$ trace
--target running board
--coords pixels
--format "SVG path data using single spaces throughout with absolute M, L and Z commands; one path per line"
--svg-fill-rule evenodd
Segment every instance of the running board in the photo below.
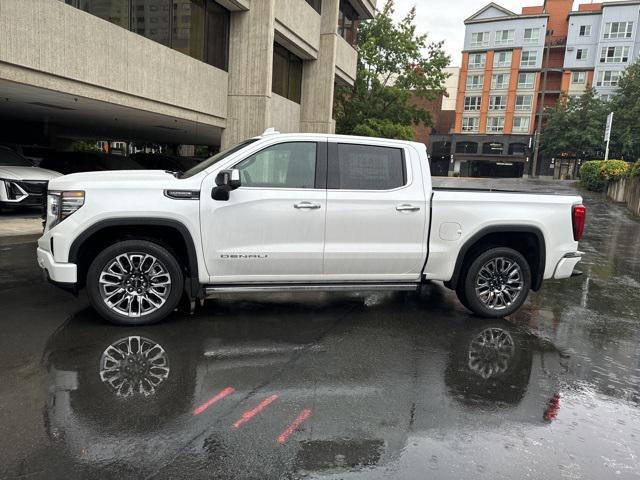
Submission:
M 286 284 L 230 284 L 210 285 L 205 287 L 205 293 L 207 298 L 220 294 L 238 293 L 293 292 L 317 292 L 338 291 L 343 292 L 366 291 L 381 291 L 416 290 L 420 284 L 416 283 L 349 283 L 309 284 L 292 283 Z

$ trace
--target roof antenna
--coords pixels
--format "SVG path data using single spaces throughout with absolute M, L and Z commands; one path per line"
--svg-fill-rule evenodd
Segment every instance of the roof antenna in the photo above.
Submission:
M 278 134 L 281 132 L 274 130 L 276 129 L 272 127 L 268 127 L 263 133 L 262 136 L 265 136 Z

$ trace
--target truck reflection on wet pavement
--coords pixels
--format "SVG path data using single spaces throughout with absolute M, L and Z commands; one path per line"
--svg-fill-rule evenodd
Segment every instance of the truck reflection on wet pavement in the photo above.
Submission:
M 583 276 L 560 282 L 549 282 L 527 302 L 522 311 L 506 320 L 484 320 L 470 315 L 442 285 L 428 284 L 418 293 L 227 296 L 208 303 L 193 316 L 178 314 L 159 325 L 135 328 L 108 325 L 80 299 L 75 300 L 39 282 L 35 267 L 1 291 L 3 337 L 0 352 L 0 478 L 452 478 L 475 477 L 498 478 L 638 478 L 640 442 L 640 295 L 640 224 L 618 206 L 605 204 L 599 196 L 586 194 L 590 215 L 582 248 L 586 253 Z M 33 253 L 33 244 L 0 245 L 2 267 Z M 549 188 L 549 184 L 530 184 L 535 188 Z

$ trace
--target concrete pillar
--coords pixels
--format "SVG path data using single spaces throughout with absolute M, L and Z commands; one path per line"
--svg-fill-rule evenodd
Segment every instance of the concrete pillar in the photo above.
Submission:
M 251 10 L 231 13 L 229 58 L 227 126 L 222 135 L 222 148 L 228 148 L 246 139 L 260 134 L 271 125 L 271 99 L 275 13 L 275 0 L 262 0 L 251 3 Z
M 317 60 L 305 62 L 303 72 L 301 111 L 301 131 L 319 133 L 333 133 L 335 129 L 335 123 L 332 119 L 335 76 L 335 68 L 338 36 L 337 31 L 339 8 L 340 0 L 324 0 L 322 7 L 320 47 Z

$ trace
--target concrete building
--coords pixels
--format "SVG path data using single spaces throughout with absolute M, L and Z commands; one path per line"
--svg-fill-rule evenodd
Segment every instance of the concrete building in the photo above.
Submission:
M 93 138 L 144 141 L 183 145 L 205 145 L 227 147 L 272 127 L 284 132 L 333 132 L 332 111 L 334 84 L 354 83 L 357 59 L 355 48 L 358 22 L 374 15 L 376 0 L 0 0 L 0 121 L 4 126 L 1 141 L 59 144 L 70 138 Z

